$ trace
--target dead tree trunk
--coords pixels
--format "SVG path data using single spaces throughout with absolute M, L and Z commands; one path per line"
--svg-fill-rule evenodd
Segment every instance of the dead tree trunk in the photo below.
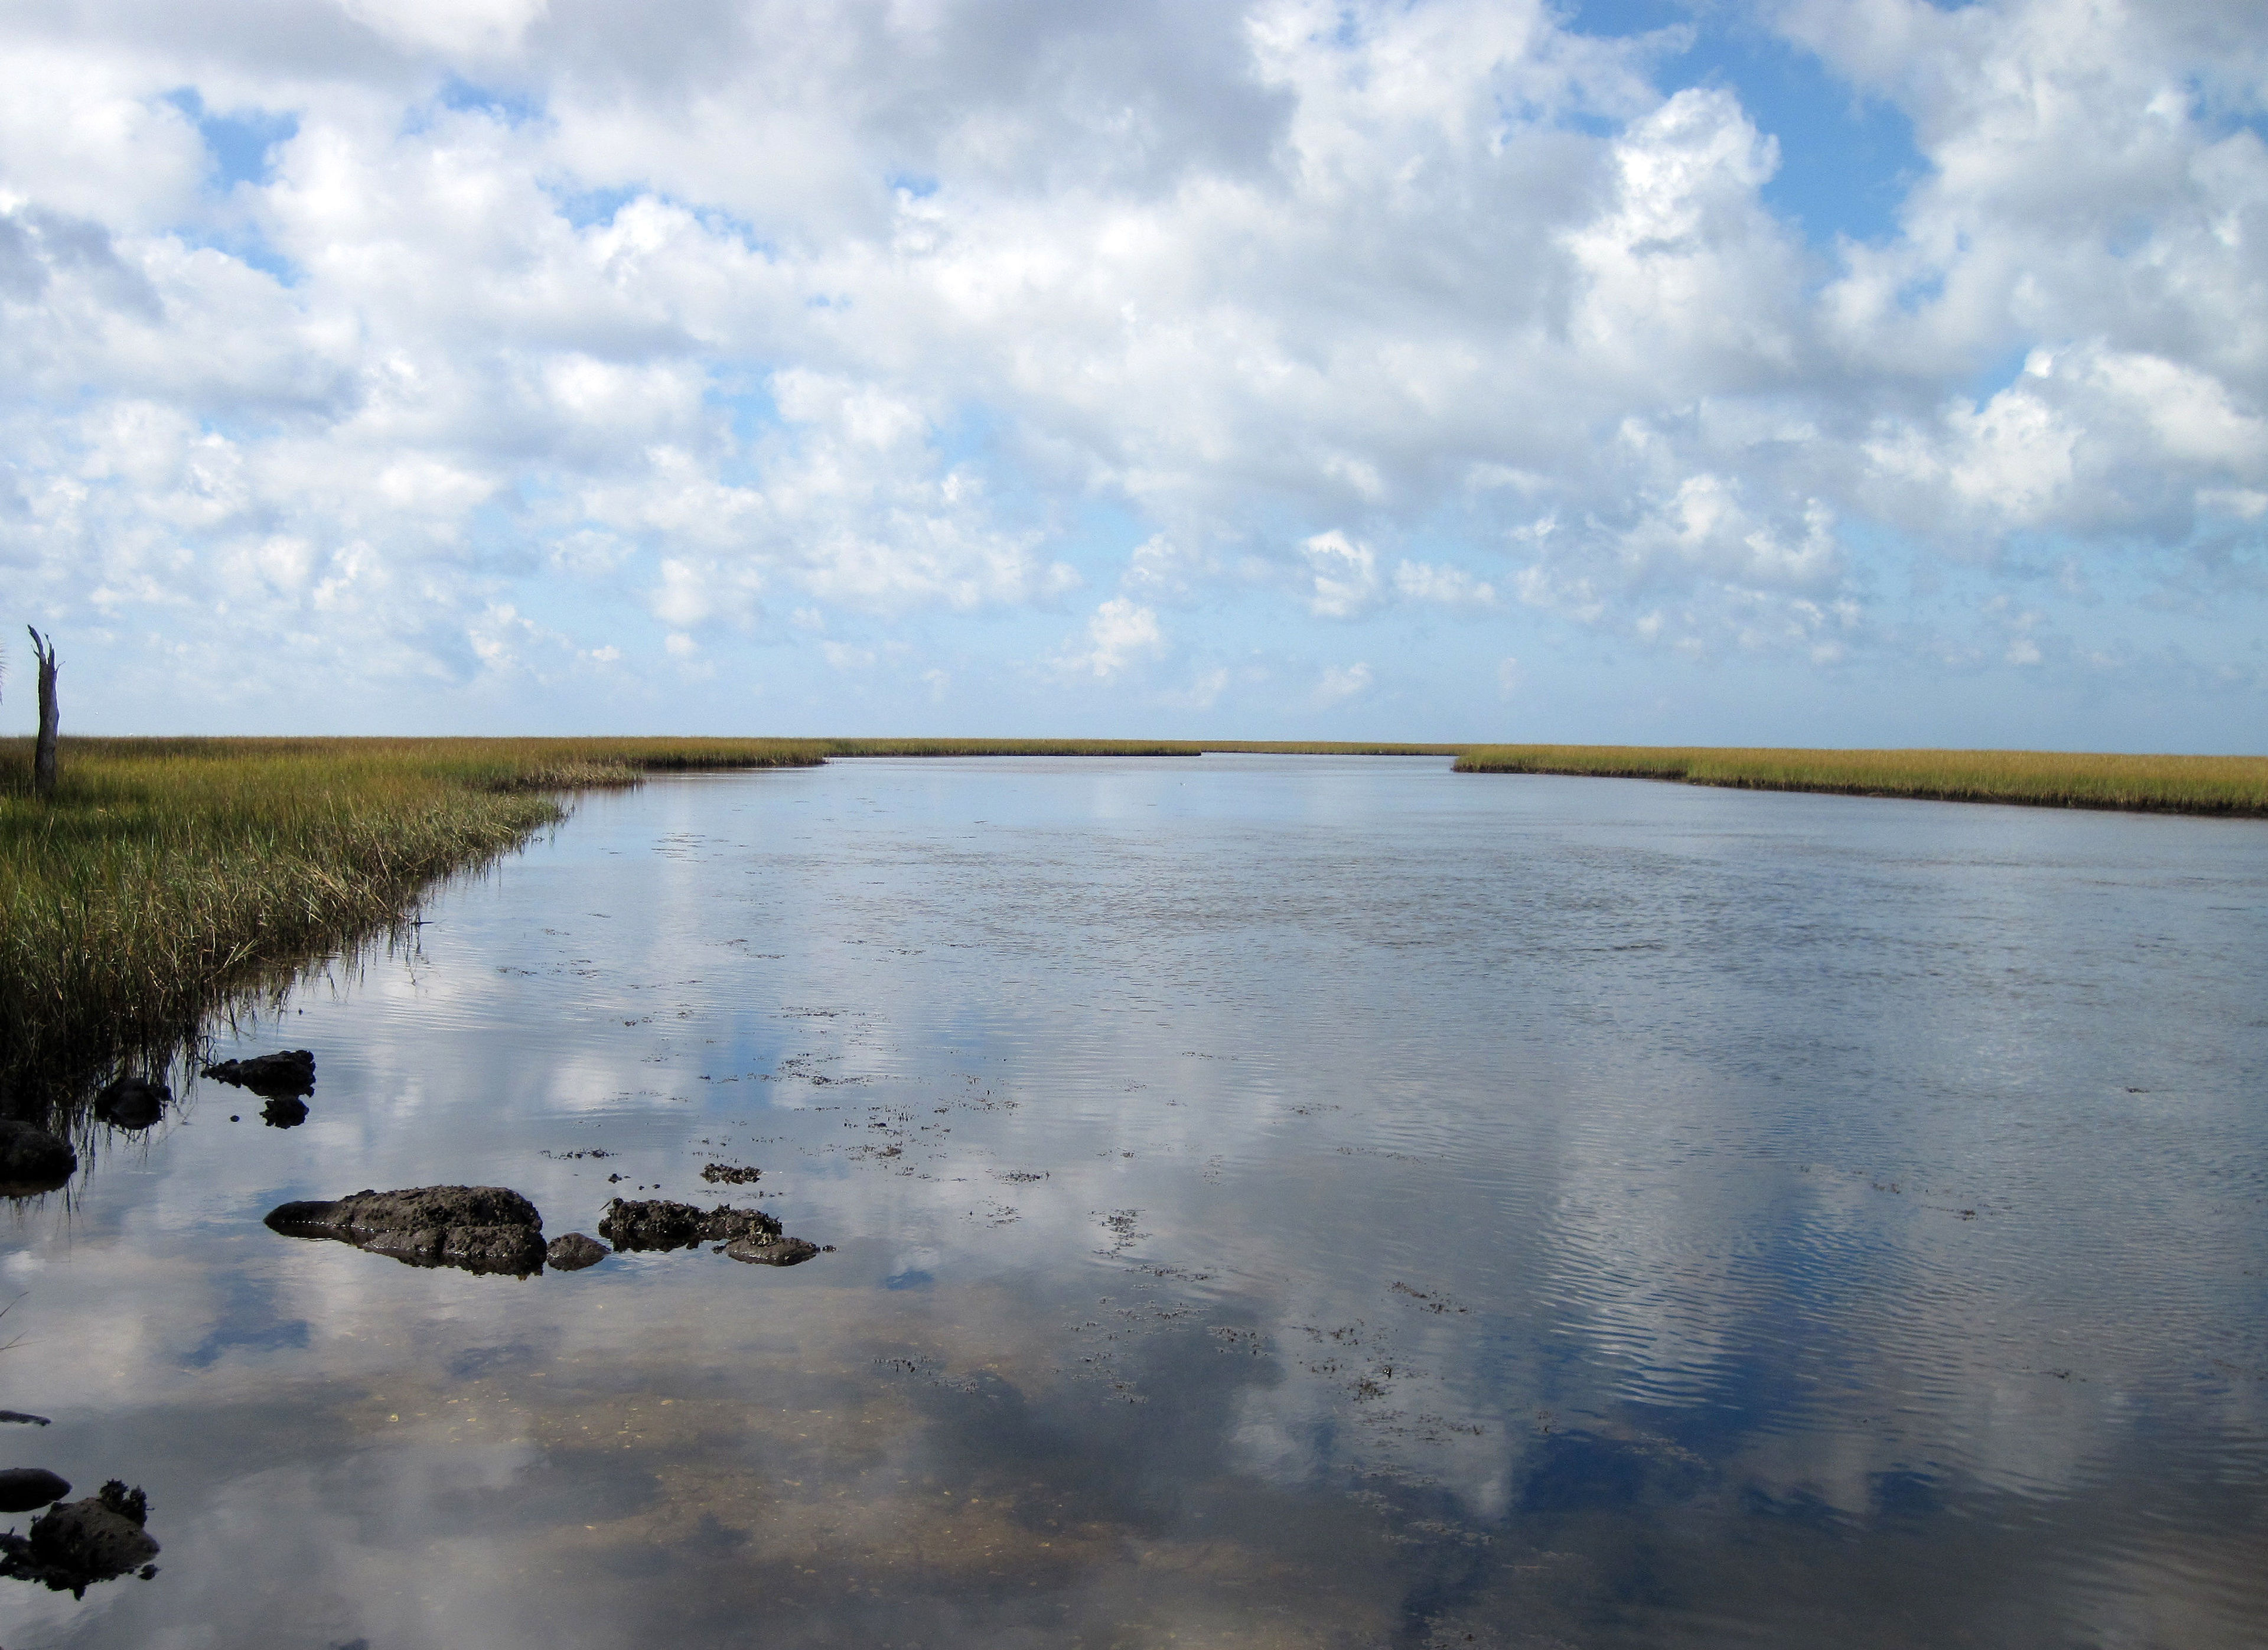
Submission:
M 33 781 L 35 792 L 42 799 L 51 798 L 56 781 L 56 743 L 59 716 L 56 691 L 57 664 L 51 638 L 43 638 L 36 630 L 29 628 L 38 667 L 39 725 L 34 754 Z

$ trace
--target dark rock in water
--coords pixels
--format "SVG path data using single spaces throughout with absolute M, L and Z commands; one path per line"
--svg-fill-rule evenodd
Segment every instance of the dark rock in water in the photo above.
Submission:
M 740 1239 L 725 1246 L 724 1252 L 736 1261 L 778 1266 L 792 1266 L 806 1261 L 820 1252 L 818 1246 L 799 1238 L 779 1236 L 769 1238 L 751 1237 Z
M 642 1249 L 671 1250 L 710 1242 L 722 1245 L 722 1252 L 739 1261 L 783 1266 L 800 1263 L 820 1251 L 804 1240 L 783 1236 L 779 1220 L 762 1212 L 724 1208 L 705 1211 L 680 1202 L 616 1199 L 609 1201 L 598 1229 L 619 1250 Z
M 669 1250 L 695 1246 L 704 1241 L 732 1241 L 744 1237 L 775 1238 L 781 1233 L 780 1222 L 762 1212 L 723 1208 L 705 1211 L 687 1204 L 661 1200 L 632 1200 L 615 1198 L 608 1202 L 598 1228 L 617 1250 Z
M 304 1101 L 295 1097 L 280 1096 L 267 1100 L 262 1110 L 262 1121 L 269 1126 L 282 1129 L 297 1127 L 305 1123 L 309 1116 L 309 1109 Z
M 497 1187 L 437 1186 L 382 1192 L 366 1190 L 334 1202 L 303 1201 L 284 1204 L 265 1217 L 269 1228 L 289 1235 L 330 1238 L 416 1264 L 454 1266 L 473 1271 L 529 1274 L 541 1268 L 545 1254 L 541 1217 L 533 1204 L 515 1191 Z
M 704 1182 L 734 1184 L 751 1183 L 760 1179 L 760 1170 L 754 1168 L 732 1166 L 711 1162 L 702 1170 L 701 1177 Z
M 140 1570 L 146 1578 L 156 1572 L 150 1563 L 161 1549 L 145 1529 L 147 1502 L 139 1488 L 129 1492 L 122 1482 L 113 1480 L 97 1496 L 54 1506 L 32 1523 L 27 1537 L 0 1532 L 0 1574 L 42 1583 L 54 1591 L 69 1591 L 82 1598 L 87 1586 Z
M 0 1190 L 17 1195 L 52 1190 L 63 1184 L 77 1169 L 76 1154 L 63 1140 L 29 1123 L 0 1118 Z
M 553 1270 L 566 1271 L 580 1270 L 596 1263 L 606 1257 L 609 1252 L 606 1248 L 586 1234 L 578 1232 L 567 1234 L 551 1241 L 545 1252 L 546 1264 Z
M 226 1061 L 204 1068 L 202 1075 L 271 1096 L 297 1097 L 313 1094 L 315 1084 L 315 1058 L 311 1050 L 297 1050 L 263 1055 L 248 1059 Z
M 33 1468 L 0 1469 L 0 1513 L 13 1514 L 33 1510 L 56 1502 L 70 1493 L 70 1483 L 49 1470 Z
M 0 1410 L 0 1423 L 20 1423 L 45 1426 L 51 1424 L 50 1418 L 25 1412 Z
M 158 1121 L 172 1098 L 168 1086 L 144 1077 L 129 1076 L 117 1079 L 97 1094 L 93 1107 L 95 1116 L 113 1127 L 136 1131 L 148 1128 Z

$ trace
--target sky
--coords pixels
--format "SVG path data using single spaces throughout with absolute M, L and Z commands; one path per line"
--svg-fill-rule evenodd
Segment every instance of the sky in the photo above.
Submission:
M 1984 746 L 2268 753 L 2268 10 L 2254 0 L 1625 0 L 1045 4 L 1017 0 L 11 0 L 0 35 L 0 733 L 33 725 L 28 623 L 55 637 L 66 732 L 911 733 Z

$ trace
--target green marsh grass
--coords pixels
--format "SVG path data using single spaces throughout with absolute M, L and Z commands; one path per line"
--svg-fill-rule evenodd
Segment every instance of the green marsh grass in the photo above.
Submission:
M 1471 748 L 1454 764 L 1459 772 L 1537 773 L 1647 778 L 1732 787 L 1848 793 L 1939 800 L 2268 817 L 2268 757 L 1924 749 L 1857 750 L 1509 745 Z
M 396 924 L 434 880 L 487 863 L 563 816 L 562 792 L 635 784 L 644 771 L 808 764 L 821 758 L 809 741 L 727 740 L 70 740 L 61 745 L 61 782 L 51 803 L 32 796 L 30 740 L 0 740 L 0 1087 L 72 1086 L 67 1072 L 95 1072 L 129 1051 L 180 1048 L 206 1013 L 285 979 L 298 965 Z

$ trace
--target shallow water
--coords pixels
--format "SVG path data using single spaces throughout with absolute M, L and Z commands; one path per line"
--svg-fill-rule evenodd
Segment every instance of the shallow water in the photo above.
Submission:
M 820 770 L 670 779 L 587 802 L 556 836 L 432 902 L 415 953 L 338 965 L 217 1055 L 310 1046 L 320 1075 L 303 1127 L 262 1127 L 258 1097 L 203 1081 L 151 1131 L 107 1136 L 77 1186 L 0 1219 L 8 1313 L 0 1403 L 55 1418 L 0 1430 L 14 1462 L 147 1489 L 162 1570 L 70 1596 L 0 1581 L 0 1644 L 26 1646 L 611 1647 L 638 1639 L 851 1646 L 2238 1645 L 2260 1641 L 2268 1592 L 2268 826 L 1448 772 L 1433 758 L 847 761 Z M 519 1279 L 418 1268 L 261 1226 L 280 1201 L 442 1182 L 507 1184 L 585 1233 L 613 1192 L 759 1205 L 833 1252 L 782 1271 L 688 1251 Z M 704 1185 L 709 1161 L 762 1167 L 755 1186 Z

